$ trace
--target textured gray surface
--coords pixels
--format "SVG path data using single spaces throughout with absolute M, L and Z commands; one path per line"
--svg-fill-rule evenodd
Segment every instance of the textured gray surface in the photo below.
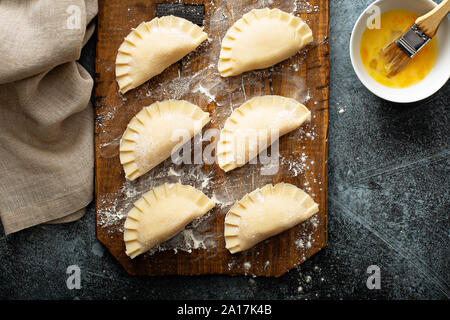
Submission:
M 95 238 L 95 214 L 93 205 L 89 206 L 86 216 L 79 221 L 65 225 L 41 225 L 0 239 L 0 298 L 18 299 L 198 299 L 240 299 L 288 299 L 345 298 L 448 299 L 450 295 L 448 271 L 449 261 L 449 167 L 450 143 L 449 102 L 450 88 L 448 84 L 435 95 L 419 103 L 399 105 L 380 100 L 364 88 L 353 73 L 348 52 L 348 43 L 352 27 L 358 16 L 371 1 L 331 0 L 331 82 L 329 152 L 329 245 L 301 266 L 278 279 L 216 276 L 188 277 L 130 277 Z M 66 267 L 74 264 L 81 268 L 81 290 L 68 290 L 66 286 Z M 370 290 L 366 288 L 367 267 L 374 264 L 381 268 L 381 290 Z M 92 39 L 83 52 L 81 61 L 92 73 L 96 44 Z

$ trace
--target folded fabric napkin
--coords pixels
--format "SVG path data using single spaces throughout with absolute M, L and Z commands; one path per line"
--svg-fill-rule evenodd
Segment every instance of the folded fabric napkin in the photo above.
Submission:
M 0 58 L 0 215 L 6 235 L 45 222 L 57 223 L 73 221 L 83 216 L 85 206 L 92 200 L 93 188 L 93 111 L 89 101 L 94 82 L 88 73 L 76 60 L 80 57 L 81 49 L 93 33 L 94 25 L 90 23 L 97 13 L 97 0 L 37 0 L 31 1 L 1 0 L 0 5 L 0 23 L 1 29 Z

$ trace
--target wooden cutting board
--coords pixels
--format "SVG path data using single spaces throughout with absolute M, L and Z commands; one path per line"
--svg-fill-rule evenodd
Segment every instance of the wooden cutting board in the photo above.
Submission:
M 329 72 L 329 2 L 322 0 L 299 1 L 295 0 L 240 1 L 206 0 L 184 1 L 185 6 L 178 1 L 163 1 L 99 0 L 95 98 L 96 104 L 95 138 L 96 156 L 95 185 L 97 220 L 97 236 L 128 273 L 135 275 L 155 275 L 246 274 L 278 277 L 307 259 L 327 244 L 327 146 L 328 124 Z M 312 112 L 311 122 L 282 137 L 279 142 L 280 166 L 274 175 L 262 175 L 260 165 L 248 165 L 225 174 L 218 166 L 197 164 L 175 165 L 169 158 L 144 176 L 133 182 L 126 181 L 119 159 L 119 141 L 130 119 L 145 106 L 162 99 L 184 99 L 196 104 L 210 113 L 212 121 L 206 128 L 221 128 L 227 117 L 248 98 L 266 94 L 275 94 L 294 98 L 306 105 Z M 313 31 L 314 42 L 295 56 L 269 69 L 250 72 L 231 78 L 221 78 L 216 70 L 221 41 L 227 29 L 245 13 L 252 9 L 266 7 L 276 7 L 304 18 Z M 166 14 L 180 15 L 204 26 L 210 38 L 192 53 L 140 87 L 123 95 L 119 94 L 114 72 L 117 49 L 131 29 L 144 21 Z M 123 238 L 123 225 L 127 212 L 140 195 L 159 184 L 178 181 L 195 186 L 209 196 L 215 198 L 219 204 L 206 217 L 188 226 L 186 230 L 154 251 L 131 260 L 125 254 Z M 268 183 L 288 182 L 297 185 L 311 195 L 319 205 L 320 212 L 309 220 L 263 242 L 248 251 L 232 255 L 225 249 L 223 233 L 224 216 L 233 203 L 249 192 Z

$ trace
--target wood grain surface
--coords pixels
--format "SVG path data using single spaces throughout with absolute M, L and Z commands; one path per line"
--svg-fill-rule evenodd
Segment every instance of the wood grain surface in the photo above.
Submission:
M 183 3 L 194 5 L 204 5 L 204 27 L 210 39 L 195 51 L 143 85 L 123 95 L 119 94 L 114 72 L 117 50 L 126 35 L 143 21 L 149 21 L 157 15 L 157 3 L 170 3 L 179 1 L 165 1 L 99 0 L 95 98 L 96 104 L 95 139 L 96 153 L 95 186 L 97 218 L 97 237 L 124 268 L 129 273 L 135 275 L 157 275 L 244 274 L 278 277 L 307 259 L 327 244 L 327 147 L 328 125 L 329 71 L 329 2 L 324 0 L 222 1 L 191 0 Z M 225 249 L 223 233 L 223 219 L 232 203 L 226 203 L 215 207 L 206 222 L 209 228 L 200 228 L 212 236 L 213 246 L 194 248 L 188 252 L 180 250 L 168 250 L 142 255 L 133 260 L 126 257 L 123 239 L 123 223 L 130 203 L 151 188 L 149 183 L 171 181 L 167 171 L 169 167 L 183 170 L 181 166 L 173 167 L 169 159 L 135 182 L 126 182 L 119 158 L 118 145 L 121 136 L 131 118 L 144 107 L 160 99 L 181 98 L 196 104 L 210 113 L 212 121 L 206 128 L 221 128 L 228 115 L 248 98 L 266 94 L 274 94 L 295 98 L 306 105 L 312 112 L 311 122 L 280 138 L 279 147 L 281 156 L 279 169 L 273 176 L 261 175 L 261 166 L 249 164 L 226 174 L 215 164 L 201 166 L 202 174 L 207 174 L 212 184 L 204 191 L 208 196 L 228 194 L 229 199 L 237 200 L 247 193 L 268 183 L 288 182 L 297 185 L 311 195 L 319 205 L 319 212 L 314 218 L 263 242 L 248 251 L 232 255 Z M 295 56 L 268 69 L 250 72 L 232 78 L 220 78 L 216 67 L 221 40 L 230 26 L 251 8 L 267 7 L 273 8 L 277 7 L 303 18 L 313 30 L 314 42 Z M 158 9 L 158 16 L 170 9 L 170 13 L 183 16 L 182 11 L 161 5 Z M 191 18 L 198 23 L 198 16 L 194 13 Z M 183 88 L 187 80 L 189 85 Z

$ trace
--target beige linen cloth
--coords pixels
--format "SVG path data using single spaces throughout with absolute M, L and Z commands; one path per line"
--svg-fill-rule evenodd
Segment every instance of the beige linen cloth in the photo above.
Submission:
M 0 0 L 0 7 L 0 215 L 6 235 L 45 222 L 57 223 L 73 221 L 84 215 L 85 207 L 92 199 L 93 189 L 93 111 L 89 101 L 94 81 L 85 69 L 75 61 L 80 57 L 82 47 L 93 33 L 94 25 L 90 23 L 97 13 L 97 1 L 81 0 L 5 0 Z

